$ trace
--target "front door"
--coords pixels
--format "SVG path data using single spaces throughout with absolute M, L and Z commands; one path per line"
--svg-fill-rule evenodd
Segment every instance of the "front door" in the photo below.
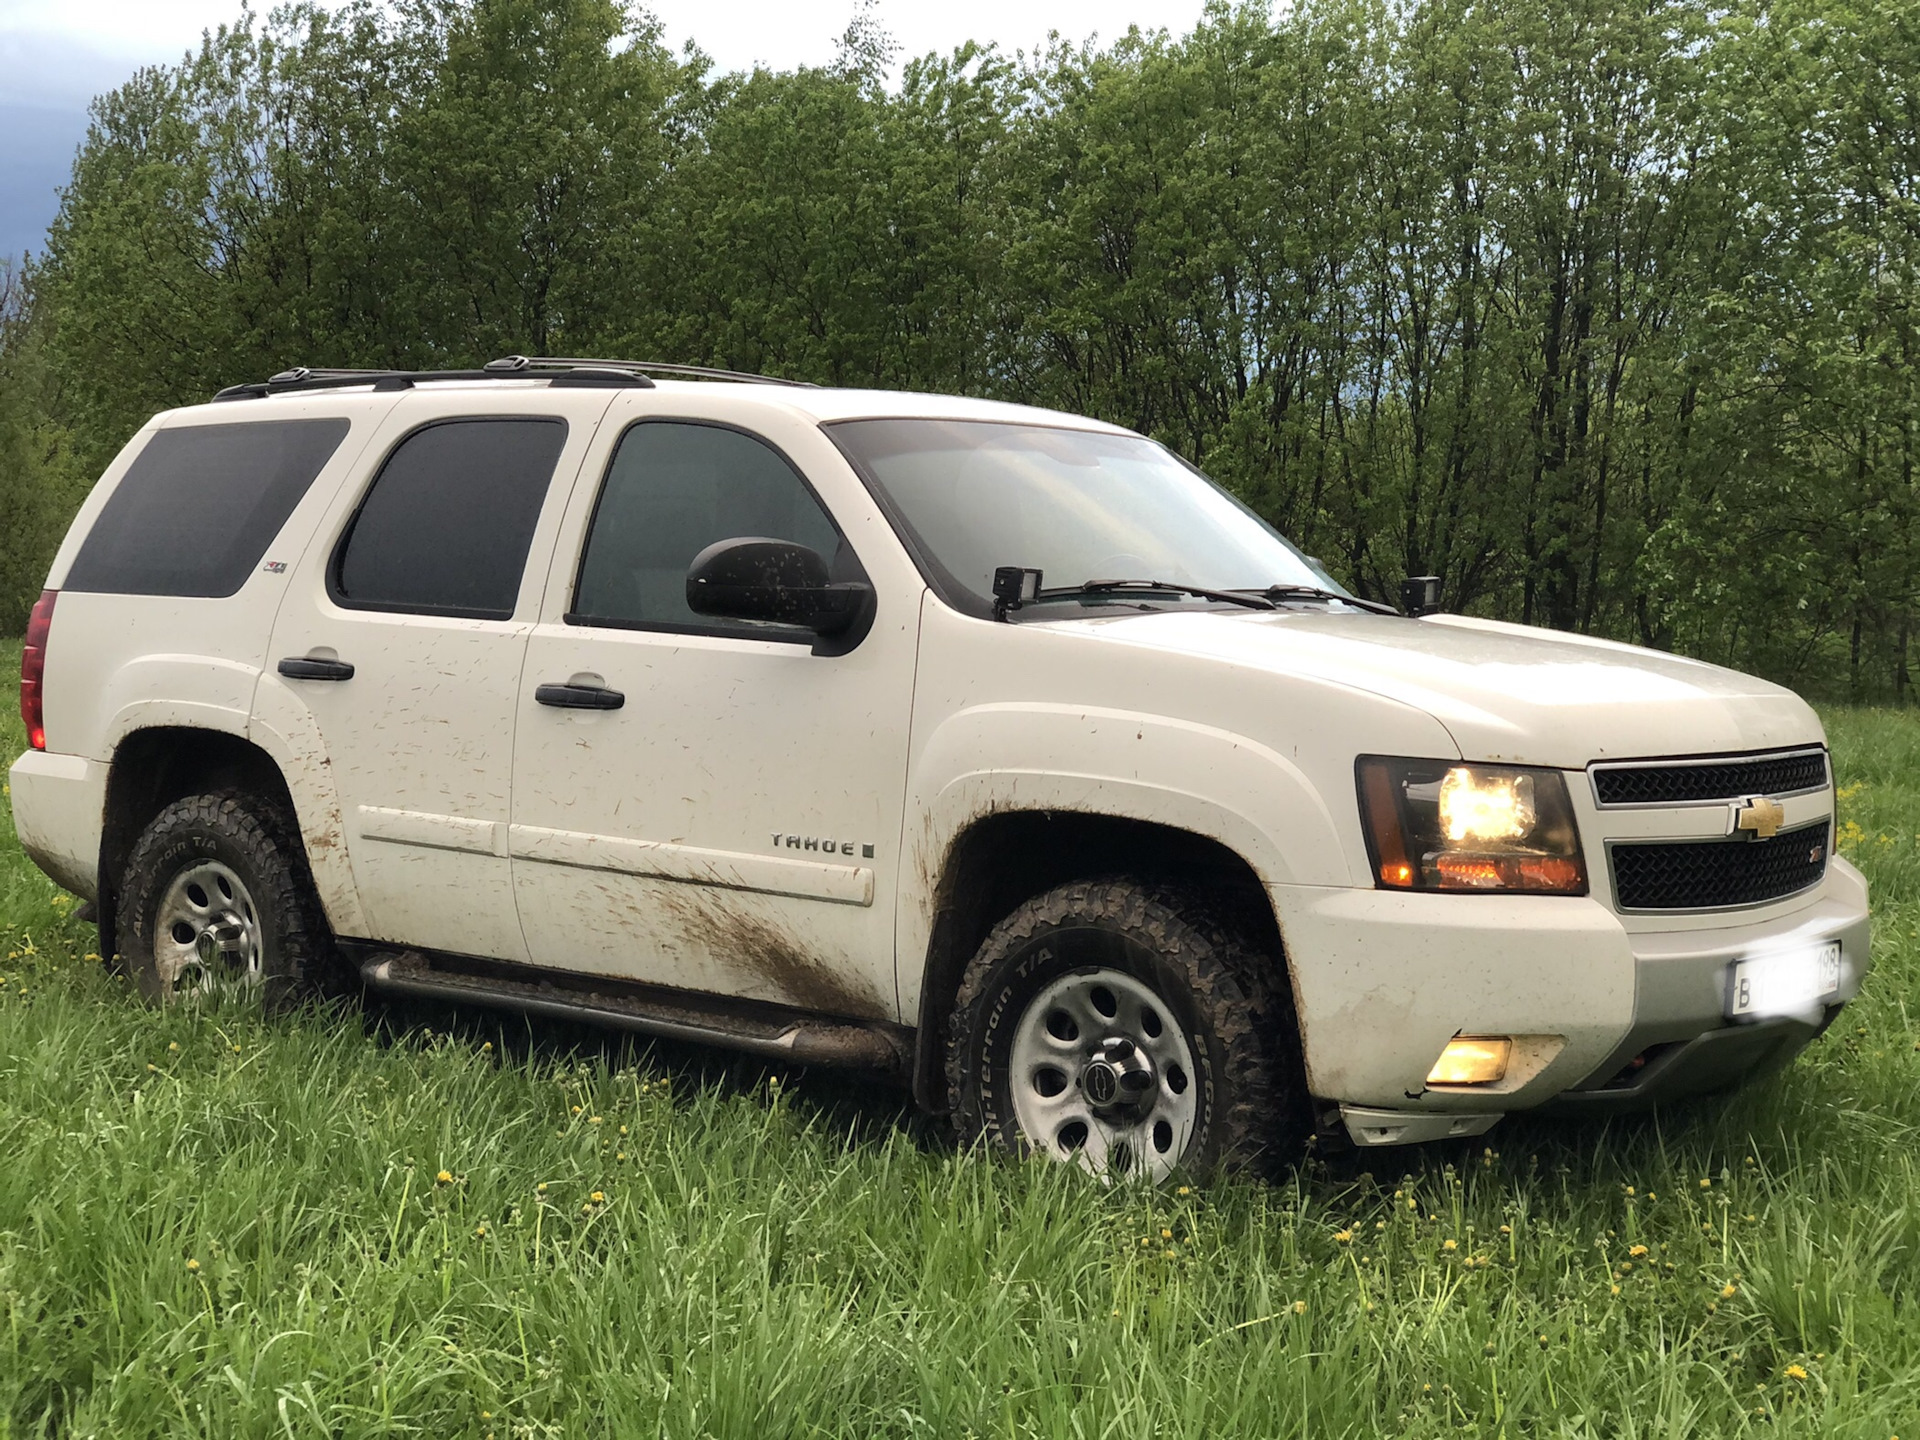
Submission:
M 396 407 L 370 449 L 382 457 L 370 483 L 340 496 L 335 512 L 302 558 L 275 625 L 264 685 L 284 687 L 272 708 L 307 710 L 340 803 L 348 854 L 369 938 L 493 958 L 525 960 L 507 853 L 513 729 L 522 663 L 567 487 L 548 505 L 556 475 L 571 481 L 609 398 L 604 392 L 543 396 L 539 415 L 525 413 L 526 394 L 411 395 Z
M 687 608 L 684 577 L 695 554 L 718 540 L 752 535 L 796 541 L 821 551 L 837 580 L 862 577 L 862 564 L 816 488 L 836 482 L 850 503 L 859 482 L 810 422 L 759 434 L 701 418 L 695 398 L 623 397 L 563 528 L 542 619 L 531 636 L 518 708 L 510 846 L 520 913 L 534 963 L 861 1017 L 896 1018 L 892 925 L 918 606 L 881 596 L 879 621 L 848 654 L 816 654 L 811 634 L 752 622 L 716 622 Z M 817 474 L 810 480 L 790 454 L 810 456 Z

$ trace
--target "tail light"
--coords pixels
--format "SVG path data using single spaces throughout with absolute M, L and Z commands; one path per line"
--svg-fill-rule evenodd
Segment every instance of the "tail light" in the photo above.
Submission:
M 43 702 L 43 681 L 47 638 L 58 592 L 50 589 L 43 592 L 33 607 L 27 625 L 21 661 L 20 710 L 31 749 L 46 750 Z

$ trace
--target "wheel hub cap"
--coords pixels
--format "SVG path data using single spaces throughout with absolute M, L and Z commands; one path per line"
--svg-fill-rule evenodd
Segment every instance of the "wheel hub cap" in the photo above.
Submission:
M 1164 1178 L 1184 1156 L 1198 1120 L 1194 1052 L 1171 1012 L 1152 988 L 1125 972 L 1091 966 L 1060 977 L 1044 986 L 1026 1006 L 1015 1026 L 1009 1060 L 1012 1105 L 1024 1141 L 1035 1150 L 1099 1173 Z
M 247 887 L 232 868 L 217 860 L 200 859 L 185 866 L 166 888 L 156 909 L 153 943 L 156 970 L 167 994 L 175 995 L 257 984 L 262 973 L 259 915 Z
M 1136 1121 L 1150 1106 L 1157 1080 L 1151 1058 L 1126 1036 L 1108 1036 L 1100 1042 L 1098 1051 L 1081 1072 L 1080 1089 L 1095 1112 L 1103 1119 L 1111 1121 Z

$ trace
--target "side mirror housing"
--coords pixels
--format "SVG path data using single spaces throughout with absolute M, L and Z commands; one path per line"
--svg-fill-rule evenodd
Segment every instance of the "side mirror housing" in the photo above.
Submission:
M 793 625 L 828 637 L 848 631 L 872 603 L 873 591 L 866 582 L 832 582 L 826 560 L 816 551 L 793 542 L 761 537 L 741 537 L 719 541 L 699 552 L 687 573 L 686 596 L 689 607 L 698 615 Z

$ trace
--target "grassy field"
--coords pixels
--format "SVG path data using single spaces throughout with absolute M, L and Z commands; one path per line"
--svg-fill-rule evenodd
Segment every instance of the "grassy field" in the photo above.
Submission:
M 1289 1185 L 1110 1190 L 1070 1173 L 958 1155 L 891 1092 L 571 1031 L 424 1011 L 352 1010 L 264 1024 L 236 1010 L 147 1011 L 92 955 L 93 932 L 0 834 L 0 1435 L 276 1435 L 1194 1436 L 1920 1436 L 1920 1016 L 1909 1015 L 1920 968 L 1920 718 L 1842 711 L 1828 717 L 1843 783 L 1844 844 L 1876 884 L 1876 971 L 1862 1000 L 1789 1072 L 1729 1101 L 1631 1124 L 1507 1123 L 1474 1144 L 1306 1166 Z

